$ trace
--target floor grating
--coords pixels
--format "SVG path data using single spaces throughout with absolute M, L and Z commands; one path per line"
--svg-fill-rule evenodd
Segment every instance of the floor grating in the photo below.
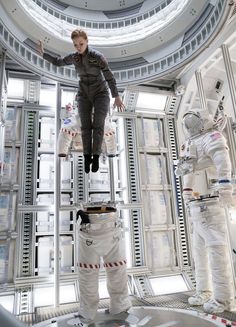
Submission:
M 202 306 L 196 307 L 191 307 L 188 303 L 188 297 L 192 295 L 195 292 L 191 291 L 189 292 L 185 292 L 165 295 L 153 296 L 146 297 L 142 299 L 134 296 L 130 296 L 132 303 L 133 307 L 145 306 L 149 306 L 165 308 L 190 310 L 199 312 L 200 313 L 204 313 Z M 61 304 L 59 308 L 49 307 L 41 307 L 36 309 L 34 314 L 30 315 L 31 314 L 17 316 L 19 319 L 29 326 L 43 321 L 72 313 L 76 313 L 79 307 L 79 303 L 72 303 L 70 304 Z M 225 312 L 216 316 L 226 319 L 230 321 L 236 322 L 236 312 Z M 109 299 L 102 299 L 99 303 L 99 309 L 104 309 L 108 308 L 109 304 Z

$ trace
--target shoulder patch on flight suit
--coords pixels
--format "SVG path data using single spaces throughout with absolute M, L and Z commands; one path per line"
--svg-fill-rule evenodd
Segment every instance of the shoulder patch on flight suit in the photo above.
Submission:
M 73 56 L 73 60 L 74 59 L 76 63 L 80 62 L 81 60 L 79 53 L 75 53 Z
M 93 50 L 91 51 L 90 51 L 88 55 L 88 59 L 89 63 L 92 63 L 97 65 L 102 68 L 106 65 L 105 59 L 102 54 L 99 53 Z

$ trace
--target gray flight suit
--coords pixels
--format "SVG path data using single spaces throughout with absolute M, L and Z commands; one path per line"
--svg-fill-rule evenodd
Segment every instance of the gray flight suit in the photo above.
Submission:
M 61 66 L 74 64 L 76 71 L 80 77 L 78 94 L 77 95 L 80 119 L 81 119 L 81 129 L 84 155 L 88 155 L 92 154 L 99 155 L 101 151 L 102 142 L 104 134 L 104 129 L 105 119 L 109 110 L 110 104 L 109 87 L 113 98 L 119 96 L 115 79 L 104 56 L 99 52 L 88 47 L 83 55 L 77 52 L 68 55 L 63 58 L 58 58 L 46 53 L 43 54 L 43 58 L 48 61 L 57 66 Z M 92 110 L 94 107 L 94 116 L 92 119 Z

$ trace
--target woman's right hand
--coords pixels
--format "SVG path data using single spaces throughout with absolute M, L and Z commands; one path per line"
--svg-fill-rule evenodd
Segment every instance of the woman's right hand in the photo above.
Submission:
M 44 49 L 43 44 L 41 40 L 39 40 L 38 46 L 38 50 L 41 55 L 43 56 L 44 52 Z

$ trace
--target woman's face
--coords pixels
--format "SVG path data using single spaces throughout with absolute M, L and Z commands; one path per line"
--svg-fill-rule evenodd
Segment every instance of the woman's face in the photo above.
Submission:
M 88 44 L 88 40 L 86 40 L 82 37 L 81 36 L 77 37 L 74 37 L 72 41 L 75 48 L 79 54 L 83 54 L 84 53 L 86 49 Z

